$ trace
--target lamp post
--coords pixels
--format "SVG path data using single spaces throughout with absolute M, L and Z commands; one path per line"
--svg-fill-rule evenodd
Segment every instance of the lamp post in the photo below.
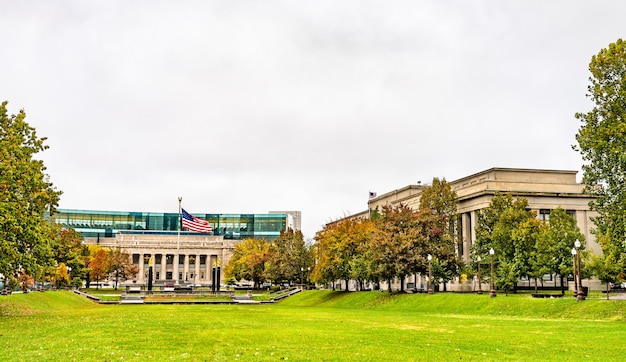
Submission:
M 578 282 L 577 301 L 581 301 L 585 300 L 585 298 L 582 283 L 581 271 L 580 250 L 581 242 L 577 239 L 575 242 L 575 247 L 577 252 L 576 257 L 577 255 Z
M 478 279 L 478 289 L 476 293 L 478 294 L 482 294 L 481 279 L 481 260 L 482 260 L 480 256 L 477 257 L 478 267 L 477 275 Z
M 307 290 L 309 289 L 310 285 L 310 274 L 311 268 L 309 267 L 307 267 L 307 279 L 306 277 L 307 285 Z
M 304 269 L 302 266 L 300 269 L 301 273 L 300 284 L 301 289 L 303 289 L 302 284 L 303 286 L 303 275 Z
M 573 271 L 572 273 L 575 284 L 574 289 L 574 296 L 576 299 L 578 290 L 577 271 L 577 261 L 576 263 L 577 252 L 575 248 L 572 248 L 571 251 L 573 259 Z
M 67 271 L 68 275 L 69 283 L 71 287 L 72 281 L 71 272 L 72 270 L 71 266 L 66 266 Z
M 428 261 L 429 276 L 428 283 L 428 294 L 433 294 L 432 283 L 432 268 L 431 263 L 432 257 L 429 253 L 427 257 Z
M 491 262 L 491 279 L 490 281 L 491 285 L 490 298 L 492 298 L 496 297 L 495 283 L 494 280 L 494 264 L 493 257 L 495 253 L 494 249 L 492 247 L 489 251 Z
M 1 295 L 8 295 L 8 293 L 6 285 L 6 279 L 4 275 L 5 274 L 0 273 L 0 279 L 3 283 L 3 287 L 2 290 Z

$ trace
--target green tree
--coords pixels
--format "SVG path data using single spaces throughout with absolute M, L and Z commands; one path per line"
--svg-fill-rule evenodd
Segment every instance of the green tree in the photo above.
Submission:
M 610 284 L 619 281 L 620 267 L 616 262 L 613 254 L 604 255 L 604 254 L 599 256 L 595 255 L 591 255 L 591 260 L 589 268 L 598 279 L 606 285 L 606 291 L 607 301 L 609 298 Z
M 514 251 L 512 262 L 512 266 L 516 276 L 538 277 L 548 272 L 549 270 L 541 267 L 539 263 L 537 248 L 539 237 L 541 235 L 542 225 L 540 221 L 534 218 L 528 218 L 518 224 L 515 229 L 511 230 L 511 240 L 513 245 Z M 546 254 L 550 261 L 553 259 L 548 249 Z M 535 278 L 535 284 L 537 282 Z
M 513 262 L 505 260 L 501 260 L 498 264 L 496 271 L 496 276 L 495 285 L 500 289 L 505 291 L 505 295 L 509 296 L 508 295 L 509 292 L 514 289 L 519 279 L 519 278 L 515 270 L 515 267 Z
M 267 276 L 274 282 L 294 282 L 299 283 L 302 279 L 304 282 L 304 272 L 311 267 L 312 261 L 309 251 L 304 240 L 304 237 L 301 231 L 289 228 L 280 233 L 279 237 L 272 241 L 268 258 L 266 269 Z
M 422 210 L 429 209 L 434 213 L 441 216 L 446 221 L 452 221 L 454 217 L 457 213 L 458 197 L 456 193 L 445 179 L 441 179 L 434 177 L 431 185 L 424 188 L 420 198 L 419 209 Z
M 456 256 L 454 248 L 454 244 L 451 233 L 446 231 L 448 223 L 442 221 L 442 217 L 434 213 L 429 209 L 425 209 L 416 214 L 417 237 L 414 246 L 414 267 L 413 272 L 418 272 L 423 274 L 428 272 L 428 264 L 427 257 L 429 253 L 432 257 L 433 273 L 433 277 L 438 285 L 440 279 L 444 284 L 444 291 L 448 281 L 458 274 L 460 264 Z
M 0 256 L 0 272 L 12 280 L 17 278 L 19 271 L 27 274 L 34 275 L 53 263 L 50 245 L 50 225 L 43 218 L 45 212 L 51 212 L 58 203 L 61 192 L 54 189 L 45 172 L 43 161 L 34 159 L 36 154 L 48 148 L 44 143 L 46 139 L 38 137 L 34 128 L 25 121 L 26 113 L 21 109 L 17 115 L 8 115 L 6 101 L 0 105 Z
M 573 216 L 568 214 L 563 208 L 559 207 L 550 211 L 548 226 L 541 237 L 547 239 L 543 241 L 545 247 L 541 248 L 543 252 L 542 265 L 550 274 L 559 274 L 563 294 L 565 288 L 564 277 L 573 272 L 573 266 L 571 250 L 574 246 L 576 239 L 582 243 L 581 250 L 585 250 L 584 236 L 581 232 Z
M 70 268 L 68 272 L 71 280 L 71 284 L 75 286 L 80 286 L 86 277 L 88 272 L 87 265 L 87 258 L 89 251 L 87 245 L 83 244 L 82 235 L 73 229 L 64 228 L 59 225 L 53 225 L 54 235 L 50 238 L 55 241 L 51 245 L 54 260 L 58 263 L 63 263 Z
M 472 246 L 474 254 L 481 255 L 488 255 L 488 249 L 493 248 L 495 252 L 495 257 L 494 261 L 497 268 L 500 263 L 505 263 L 507 274 L 510 269 L 518 280 L 523 276 L 535 275 L 537 266 L 532 264 L 532 260 L 538 234 L 538 225 L 535 212 L 528 210 L 528 201 L 524 198 L 514 198 L 509 194 L 504 195 L 497 193 L 492 197 L 490 206 L 478 212 L 476 231 L 477 242 Z
M 435 256 L 437 261 L 437 268 L 441 268 L 442 272 L 435 275 L 439 280 L 443 281 L 444 291 L 448 281 L 459 275 L 459 271 L 462 265 L 462 261 L 457 256 L 455 252 L 455 242 L 457 243 L 456 249 L 462 250 L 463 246 L 463 240 L 455 235 L 455 224 L 457 217 L 458 196 L 451 186 L 446 180 L 435 177 L 432 181 L 431 186 L 426 187 L 423 191 L 420 200 L 418 222 L 422 223 L 427 228 L 427 244 L 431 246 L 429 252 Z M 433 223 L 434 221 L 434 225 L 429 227 Z
M 596 237 L 603 240 L 602 246 L 603 252 L 611 254 L 621 273 L 626 270 L 626 191 L 624 184 L 626 177 L 626 43 L 621 38 L 592 57 L 589 67 L 590 74 L 587 97 L 593 102 L 593 108 L 585 113 L 576 113 L 575 117 L 582 123 L 576 136 L 578 145 L 572 147 L 581 153 L 583 161 L 583 181 L 586 191 L 596 199 L 590 203 L 591 208 L 599 213 L 594 220 Z
M 534 219 L 536 216 L 534 212 L 528 210 L 528 201 L 524 198 L 514 198 L 509 194 L 504 195 L 496 193 L 493 197 L 488 208 L 478 211 L 476 231 L 476 236 L 477 240 L 474 246 L 475 251 L 481 255 L 487 255 L 488 249 L 493 248 L 502 260 L 514 261 L 516 250 L 520 248 L 513 242 L 514 232 L 519 232 L 518 228 L 530 219 Z

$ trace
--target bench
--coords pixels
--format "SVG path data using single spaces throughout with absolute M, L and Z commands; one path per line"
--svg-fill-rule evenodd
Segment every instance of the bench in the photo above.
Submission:
M 533 293 L 532 296 L 534 298 L 562 298 L 563 296 L 563 294 L 551 294 L 537 293 Z

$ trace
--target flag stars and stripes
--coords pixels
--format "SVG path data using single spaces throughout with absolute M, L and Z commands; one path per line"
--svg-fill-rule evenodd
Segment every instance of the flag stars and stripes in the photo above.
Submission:
M 185 228 L 191 231 L 203 233 L 209 233 L 213 231 L 211 226 L 208 221 L 202 219 L 194 216 L 188 213 L 188 212 L 181 208 L 182 228 Z

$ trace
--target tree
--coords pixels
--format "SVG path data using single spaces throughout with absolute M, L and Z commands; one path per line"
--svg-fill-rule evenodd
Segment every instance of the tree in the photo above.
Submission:
M 236 245 L 233 252 L 233 255 L 226 266 L 224 272 L 226 278 L 233 277 L 238 280 L 249 280 L 253 281 L 256 287 L 260 286 L 265 277 L 266 262 L 270 251 L 270 243 L 264 239 L 260 239 L 246 238 Z
M 600 256 L 592 255 L 591 260 L 589 267 L 595 276 L 602 282 L 606 284 L 606 289 L 607 301 L 609 298 L 610 284 L 618 281 L 619 277 L 620 267 L 616 262 L 612 254 L 604 255 L 604 254 Z
M 553 258 L 549 247 L 545 251 L 546 258 L 539 258 L 537 246 L 538 246 L 539 235 L 541 234 L 542 226 L 541 222 L 534 218 L 528 218 L 521 222 L 511 232 L 511 240 L 514 251 L 512 262 L 512 267 L 514 272 L 517 277 L 523 276 L 534 277 L 536 286 L 537 278 L 547 273 L 549 269 L 543 267 L 538 261 L 552 261 Z
M 515 230 L 528 220 L 536 217 L 535 213 L 528 210 L 528 201 L 524 198 L 519 198 L 513 199 L 512 195 L 508 194 L 503 195 L 496 193 L 493 197 L 488 208 L 478 211 L 476 234 L 477 241 L 474 245 L 475 250 L 478 254 L 485 255 L 490 248 L 494 249 L 499 257 L 505 260 L 513 261 L 516 251 L 516 246 L 513 240 Z
M 345 219 L 332 224 L 327 224 L 324 229 L 318 232 L 315 237 L 316 243 L 313 249 L 316 261 L 312 276 L 314 281 L 321 283 L 333 282 L 338 279 L 352 279 L 357 281 L 358 287 L 362 289 L 363 281 L 377 278 L 372 275 L 372 264 L 370 256 L 370 243 L 374 229 L 374 225 L 370 220 L 352 219 Z M 346 291 L 348 285 L 346 281 Z
M 417 240 L 416 249 L 418 253 L 415 257 L 417 258 L 414 272 L 427 273 L 427 255 L 430 254 L 437 264 L 437 268 L 441 268 L 441 273 L 436 268 L 432 276 L 438 279 L 442 279 L 445 292 L 447 282 L 459 274 L 460 267 L 462 263 L 456 255 L 453 236 L 450 230 L 450 224 L 444 216 L 434 214 L 430 209 L 420 211 L 417 215 Z
M 538 225 L 535 212 L 528 210 L 528 201 L 524 198 L 514 198 L 509 194 L 502 195 L 497 192 L 493 197 L 489 206 L 478 212 L 476 231 L 477 242 L 472 246 L 475 254 L 480 255 L 487 255 L 488 249 L 493 248 L 495 252 L 494 262 L 497 268 L 501 263 L 507 263 L 503 267 L 507 279 L 512 272 L 517 281 L 523 276 L 535 275 L 537 266 L 532 264 L 532 258 L 535 250 L 538 233 Z
M 281 231 L 280 235 L 271 244 L 270 251 L 268 255 L 268 261 L 266 269 L 267 275 L 272 281 L 281 282 L 299 282 L 303 277 L 303 271 L 310 267 L 312 263 L 309 251 L 304 241 L 303 235 L 301 231 L 288 228 L 287 230 Z
M 590 204 L 591 208 L 599 213 L 594 220 L 596 237 L 603 240 L 602 247 L 604 253 L 611 253 L 620 272 L 626 271 L 626 212 L 626 190 L 623 185 L 626 180 L 626 43 L 621 38 L 592 57 L 589 67 L 590 73 L 587 97 L 595 104 L 590 111 L 585 113 L 576 113 L 575 117 L 582 123 L 576 136 L 578 146 L 574 145 L 573 148 L 581 153 L 583 160 L 583 180 L 586 192 L 596 197 Z
M 451 186 L 446 180 L 434 177 L 431 185 L 423 189 L 420 199 L 419 208 L 421 210 L 429 209 L 435 214 L 439 215 L 447 221 L 451 221 L 457 212 L 458 196 Z
M 82 280 L 86 279 L 88 271 L 87 266 L 87 258 L 89 251 L 87 245 L 83 244 L 82 235 L 73 229 L 64 228 L 59 225 L 53 225 L 53 231 L 55 235 L 51 237 L 54 241 L 51 246 L 54 260 L 58 263 L 62 263 L 69 267 L 70 284 L 77 287 L 82 284 Z
M 501 260 L 496 270 L 496 278 L 495 283 L 498 288 L 505 291 L 506 296 L 515 286 L 519 278 L 515 271 L 514 263 L 506 260 Z
M 395 277 L 400 278 L 402 291 L 404 286 L 404 278 L 411 273 L 415 272 L 423 263 L 423 248 L 419 245 L 424 241 L 418 237 L 418 226 L 416 212 L 404 204 L 396 206 L 384 206 L 382 210 L 382 217 L 377 221 L 376 230 L 371 241 L 372 264 L 377 268 L 372 273 L 382 280 L 388 280 L 388 291 L 391 292 L 391 282 Z
M 26 113 L 22 110 L 16 115 L 8 115 L 6 101 L 0 105 L 0 256 L 0 272 L 12 280 L 16 279 L 19 273 L 34 275 L 45 267 L 51 265 L 51 252 L 49 242 L 50 224 L 43 219 L 44 212 L 51 212 L 58 203 L 61 192 L 55 189 L 45 173 L 44 161 L 33 159 L 36 154 L 48 148 L 44 143 L 46 139 L 37 137 L 35 129 L 25 121 Z
M 91 278 L 95 279 L 97 283 L 98 282 L 105 279 L 108 275 L 110 270 L 110 265 L 109 261 L 108 252 L 104 249 L 99 247 L 95 247 L 93 251 L 92 256 L 89 263 L 89 267 Z
M 564 277 L 573 272 L 573 267 L 571 250 L 574 246 L 575 241 L 578 240 L 583 244 L 581 250 L 584 250 L 584 236 L 581 232 L 573 216 L 568 214 L 563 208 L 559 207 L 550 211 L 548 226 L 541 235 L 542 243 L 537 248 L 543 256 L 540 260 L 542 265 L 548 273 L 559 275 L 563 294 L 565 289 Z
M 429 252 L 434 255 L 437 262 L 437 269 L 442 271 L 434 274 L 437 279 L 443 281 L 445 291 L 447 282 L 458 275 L 462 262 L 457 256 L 455 252 L 455 223 L 457 214 L 458 196 L 451 186 L 445 179 L 441 179 L 434 177 L 431 186 L 425 188 L 422 193 L 420 200 L 418 222 L 422 224 L 422 230 L 425 225 L 427 245 L 430 245 Z M 462 250 L 463 246 L 463 242 L 462 238 L 457 238 L 457 246 L 458 250 Z
M 109 272 L 115 276 L 115 288 L 117 291 L 118 284 L 120 279 L 125 280 L 132 279 L 138 274 L 139 270 L 137 266 L 133 264 L 130 255 L 124 250 L 118 247 L 114 247 L 108 251 L 109 263 Z
M 55 284 L 57 288 L 62 287 L 60 288 L 67 287 L 70 283 L 70 278 L 69 274 L 68 269 L 65 263 L 61 263 L 57 266 L 56 271 L 55 280 Z

